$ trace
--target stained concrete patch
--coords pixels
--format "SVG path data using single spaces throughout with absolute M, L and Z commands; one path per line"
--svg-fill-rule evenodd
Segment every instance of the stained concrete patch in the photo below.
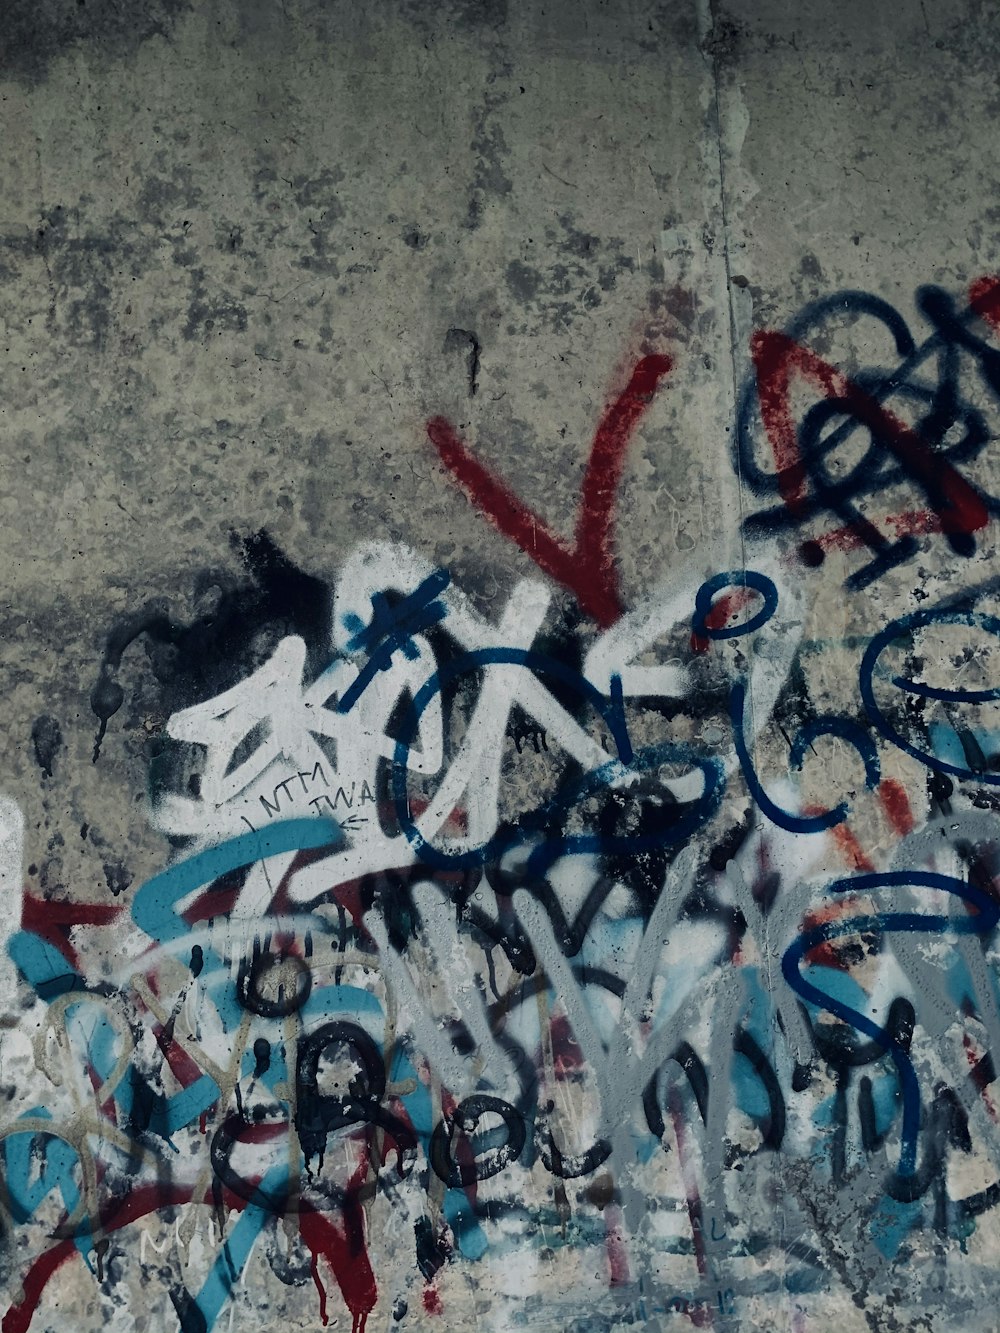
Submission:
M 57 56 L 75 47 L 90 47 L 115 58 L 127 58 L 142 43 L 155 36 L 169 38 L 180 15 L 190 8 L 188 0 L 139 0 L 133 4 L 122 5 L 115 0 L 8 0 L 0 17 L 0 59 L 5 75 L 33 83 L 45 78 L 49 63 Z

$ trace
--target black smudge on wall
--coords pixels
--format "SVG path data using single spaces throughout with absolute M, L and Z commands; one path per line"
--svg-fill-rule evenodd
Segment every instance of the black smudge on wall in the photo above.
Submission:
M 100 724 L 94 750 L 95 763 L 110 719 L 121 708 L 125 694 L 115 678 L 126 650 L 136 639 L 145 638 L 147 655 L 160 688 L 163 709 L 167 714 L 211 697 L 253 672 L 287 635 L 300 635 L 306 643 L 308 669 L 312 675 L 325 665 L 330 654 L 332 602 L 326 583 L 300 570 L 282 552 L 263 529 L 247 538 L 232 538 L 249 577 L 234 579 L 231 575 L 207 572 L 199 579 L 195 594 L 214 592 L 215 600 L 211 609 L 189 622 L 174 619 L 164 601 L 151 603 L 113 628 L 108 635 L 101 667 L 89 699 Z
M 45 777 L 52 778 L 55 758 L 63 743 L 62 733 L 58 720 L 49 715 L 43 714 L 36 718 L 31 728 L 31 737 L 36 761 Z

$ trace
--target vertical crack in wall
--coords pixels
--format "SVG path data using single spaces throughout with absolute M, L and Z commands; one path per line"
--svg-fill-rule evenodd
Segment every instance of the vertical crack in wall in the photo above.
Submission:
M 730 428 L 735 430 L 735 415 L 738 398 L 740 375 L 737 360 L 738 330 L 733 306 L 730 243 L 731 224 L 726 181 L 726 147 L 724 141 L 724 118 L 721 92 L 720 63 L 720 48 L 723 44 L 723 21 L 717 14 L 712 0 L 695 0 L 697 18 L 699 47 L 704 59 L 710 83 L 705 129 L 713 150 L 710 157 L 706 154 L 706 167 L 715 176 L 707 185 L 715 195 L 714 206 L 721 223 L 722 265 L 720 274 L 718 264 L 713 265 L 718 287 L 720 278 L 724 278 L 725 291 L 719 295 L 725 306 L 728 348 L 729 382 L 727 386 L 727 412 Z M 746 546 L 743 528 L 743 493 L 742 476 L 738 473 L 738 502 L 740 518 L 739 534 L 742 563 L 746 568 Z
M 720 67 L 724 55 L 731 59 L 735 47 L 736 29 L 732 21 L 719 11 L 717 0 L 695 0 L 699 43 L 710 81 L 705 130 L 713 150 L 710 157 L 706 153 L 706 167 L 715 177 L 708 184 L 715 194 L 715 208 L 721 224 L 721 266 L 717 260 L 712 266 L 718 293 L 717 307 L 724 305 L 726 313 L 725 328 L 728 339 L 729 382 L 726 386 L 726 414 L 731 446 L 735 429 L 741 379 L 738 351 L 742 332 L 734 309 L 731 258 L 731 234 L 732 224 L 727 185 L 726 117 L 724 111 Z M 741 459 L 737 450 L 733 450 L 737 477 L 738 531 L 742 569 L 747 569 L 747 554 L 744 527 L 744 489 Z M 753 691 L 748 688 L 747 698 L 751 719 L 751 743 L 757 768 L 757 729 Z M 744 641 L 748 658 L 753 654 L 753 640 L 749 637 Z
M 737 483 L 737 516 L 741 569 L 747 569 L 748 563 L 744 521 L 744 487 L 740 452 L 733 447 L 742 376 L 739 352 L 742 337 L 748 332 L 737 319 L 733 301 L 732 222 L 727 176 L 730 137 L 722 85 L 724 60 L 732 62 L 738 34 L 732 21 L 721 11 L 717 0 L 695 0 L 699 48 L 703 57 L 710 85 L 705 110 L 706 213 L 719 217 L 721 234 L 721 263 L 713 251 L 711 268 L 716 284 L 718 311 L 725 307 L 724 335 L 728 340 L 728 383 L 725 387 L 727 427 L 730 433 L 728 444 L 733 450 Z M 752 671 L 748 670 L 747 705 L 750 715 L 750 742 L 755 770 L 760 772 L 757 717 L 753 690 L 749 683 Z M 763 955 L 761 963 L 767 977 L 769 993 L 774 991 L 773 954 L 766 916 L 763 921 Z M 712 1212 L 726 1201 L 720 1171 L 706 1182 L 710 1192 Z M 783 1161 L 776 1161 L 775 1169 L 782 1181 L 779 1198 L 783 1200 L 787 1190 Z M 752 635 L 742 641 L 752 668 L 753 646 Z M 783 1283 L 787 1275 L 787 1252 L 782 1250 Z M 706 1127 L 710 1134 L 716 1128 L 724 1135 L 725 1125 L 714 1126 L 709 1123 Z M 718 1053 L 722 1056 L 731 1061 L 731 1051 Z

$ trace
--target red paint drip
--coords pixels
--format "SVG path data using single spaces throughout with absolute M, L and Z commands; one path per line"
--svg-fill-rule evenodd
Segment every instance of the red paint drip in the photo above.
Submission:
M 354 1317 L 353 1333 L 364 1333 L 366 1319 L 377 1299 L 377 1291 L 367 1256 L 362 1249 L 359 1255 L 321 1214 L 305 1212 L 300 1210 L 300 1229 L 304 1216 L 312 1219 L 306 1226 L 312 1228 L 314 1220 L 319 1252 L 326 1253 L 326 1233 L 331 1231 L 341 1247 L 338 1252 L 344 1258 L 351 1295 L 344 1298 Z M 9 1307 L 0 1325 L 1 1333 L 26 1333 L 48 1281 L 64 1262 L 78 1253 L 75 1243 L 66 1239 L 39 1255 L 31 1265 L 22 1283 L 23 1299 Z M 122 1199 L 114 1199 L 102 1210 L 100 1220 L 101 1231 L 108 1232 L 118 1230 L 161 1209 L 187 1204 L 195 1201 L 189 1187 L 149 1184 L 135 1189 Z M 242 1211 L 248 1201 L 225 1186 L 222 1191 L 225 1208 Z M 216 1208 L 213 1190 L 208 1189 L 199 1201 L 207 1207 Z M 245 1135 L 245 1141 L 263 1141 L 264 1135 Z M 349 1274 L 352 1264 L 357 1270 L 356 1275 Z
M 622 614 L 615 560 L 614 539 L 615 501 L 629 441 L 654 396 L 660 379 L 671 369 L 671 360 L 664 355 L 650 355 L 639 360 L 624 391 L 611 403 L 598 425 L 583 478 L 574 546 L 556 534 L 498 478 L 473 456 L 446 418 L 436 417 L 427 422 L 427 432 L 441 459 L 458 484 L 494 527 L 511 539 L 546 573 L 574 593 L 581 607 L 604 629 L 617 621 Z
M 853 416 L 876 436 L 928 492 L 935 513 L 944 533 L 969 534 L 987 525 L 989 516 L 984 501 L 956 470 L 911 429 L 846 376 L 781 332 L 763 331 L 752 335 L 751 350 L 756 371 L 761 414 L 776 462 L 779 490 L 789 510 L 800 513 L 805 497 L 806 471 L 799 452 L 797 434 L 789 403 L 792 371 L 819 386 L 825 397 L 842 400 L 845 414 Z M 850 526 L 861 539 L 877 545 L 882 537 L 869 521 L 862 518 Z M 1000 310 L 1000 294 L 981 297 L 982 312 Z
M 434 1315 L 439 1315 L 443 1314 L 444 1307 L 440 1295 L 434 1286 L 426 1286 L 422 1294 L 422 1299 L 425 1311 L 429 1314 Z
M 704 1237 L 704 1215 L 696 1178 L 686 1144 L 686 1130 L 680 1100 L 675 1087 L 671 1087 L 668 1100 L 671 1119 L 677 1146 L 678 1156 L 685 1193 L 695 1258 L 699 1276 L 703 1279 L 707 1276 L 708 1268 Z M 688 1310 L 688 1316 L 696 1327 L 714 1327 L 714 1317 L 710 1306 Z
M 319 1256 L 324 1257 L 332 1270 L 346 1305 L 353 1317 L 352 1333 L 364 1333 L 367 1318 L 377 1301 L 377 1288 L 367 1253 L 363 1247 L 358 1248 L 352 1245 L 345 1234 L 336 1227 L 322 1214 L 315 1211 L 303 1202 L 300 1206 L 299 1223 L 301 1236 L 312 1254 L 312 1273 L 320 1298 L 320 1316 L 324 1325 L 328 1323 L 326 1291 L 320 1275 Z
M 320 1317 L 322 1325 L 326 1327 L 329 1321 L 327 1314 L 327 1294 L 321 1278 L 318 1261 L 319 1257 L 317 1251 L 311 1251 L 311 1257 L 310 1266 L 313 1279 L 318 1292 Z
M 903 785 L 897 779 L 887 778 L 880 782 L 878 790 L 879 799 L 888 818 L 895 832 L 901 836 L 905 836 L 912 832 L 915 827 L 915 823 L 907 794 Z

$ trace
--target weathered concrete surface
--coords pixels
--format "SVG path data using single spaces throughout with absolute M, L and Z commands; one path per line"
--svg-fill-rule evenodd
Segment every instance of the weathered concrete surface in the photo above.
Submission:
M 992 701 L 909 689 L 989 690 L 997 679 L 994 608 L 997 340 L 995 131 L 1000 19 L 988 5 L 745 3 L 317 3 L 17 1 L 0 15 L 3 548 L 5 575 L 0 850 L 5 944 L 0 1045 L 5 1330 L 319 1327 L 310 1250 L 338 1327 L 488 1329 L 862 1329 L 995 1327 L 998 1150 L 990 1050 L 1000 1022 L 987 917 L 964 917 L 957 884 L 994 885 Z M 232 1115 L 285 1124 L 293 1180 L 312 1133 L 295 1072 L 319 1023 L 355 1000 L 276 1017 L 210 997 L 190 950 L 214 951 L 217 978 L 269 947 L 293 958 L 306 904 L 384 1010 L 385 1106 L 414 1125 L 413 1165 L 351 1204 L 366 1113 L 346 1115 L 331 1049 L 365 1068 L 342 1034 L 314 1052 L 328 1165 L 283 1207 L 254 1194 L 277 1159 L 237 1141 L 242 1196 L 218 1169 Z M 543 865 L 512 845 L 445 869 L 399 833 L 388 775 L 407 700 L 462 650 L 502 646 L 557 661 L 559 715 L 497 666 L 478 735 L 463 690 L 445 681 L 444 772 L 468 728 L 479 767 L 451 792 L 447 836 L 555 838 L 536 810 L 558 794 L 561 842 Z M 140 907 L 150 877 L 279 815 L 348 814 L 381 833 L 348 825 L 328 882 L 278 905 L 261 852 L 243 894 L 170 934 Z M 899 870 L 947 877 L 897 894 L 866 884 L 853 914 L 950 912 L 961 924 L 936 931 L 878 920 L 804 958 L 865 998 L 883 1041 L 829 1009 L 803 1019 L 788 950 L 831 911 L 830 880 Z M 525 1147 L 471 1194 L 430 1167 L 432 1124 L 464 1143 L 454 1100 L 483 1093 L 516 1104 Z M 726 641 L 691 632 L 702 582 L 742 569 L 760 573 L 778 596 L 772 625 Z M 357 730 L 314 752 L 297 700 L 336 653 L 372 675 Z M 620 675 L 631 745 L 684 744 L 717 764 L 725 793 L 667 838 L 692 751 L 648 754 L 642 780 L 600 766 L 623 757 L 612 702 Z M 411 594 L 438 567 L 451 573 L 434 628 L 412 622 L 383 661 L 371 593 Z M 909 658 L 887 641 L 904 700 L 863 696 L 865 647 L 896 618 L 944 605 L 951 620 L 917 627 Z M 588 943 L 559 939 L 515 888 L 575 915 L 598 879 L 606 888 Z M 606 1140 L 609 1153 L 560 1178 L 545 1134 L 551 1100 L 567 1158 Z M 834 452 L 795 471 L 822 419 L 864 423 Z M 169 1122 L 149 1107 L 209 1076 L 220 1095 Z M 914 547 L 863 581 L 875 539 L 863 523 Z M 620 994 L 662 926 L 652 996 Z M 346 791 L 335 811 L 312 799 L 322 759 Z M 415 819 L 441 785 L 430 758 L 410 787 Z M 527 956 L 472 919 L 479 901 L 491 920 L 531 936 Z M 733 741 L 732 688 L 748 681 L 745 760 Z M 413 886 L 425 878 L 458 901 L 462 931 Z M 790 767 L 796 730 L 833 716 L 840 740 L 812 738 Z M 807 501 L 850 476 L 872 431 L 879 441 L 854 489 Z M 349 988 L 327 961 L 315 963 L 314 998 Z M 799 823 L 844 801 L 851 814 L 822 834 Z M 74 1239 L 77 1247 L 46 1283 L 33 1263 Z M 532 513 L 492 493 L 459 442 Z M 232 689 L 223 726 L 190 711 Z M 572 962 L 619 978 L 574 989 Z M 285 1054 L 270 1084 L 255 1037 Z M 877 752 L 877 773 L 857 758 L 858 727 Z M 40 1132 L 38 1107 L 50 1110 L 66 1140 Z M 936 327 L 938 340 L 920 365 L 906 358 Z M 308 966 L 283 958 L 291 993 Z M 386 542 L 374 574 L 357 553 Z M 642 1109 L 650 1069 L 671 1063 Z M 915 1124 L 917 1184 L 904 1168 Z M 637 1060 L 664 1042 L 641 1081 Z

